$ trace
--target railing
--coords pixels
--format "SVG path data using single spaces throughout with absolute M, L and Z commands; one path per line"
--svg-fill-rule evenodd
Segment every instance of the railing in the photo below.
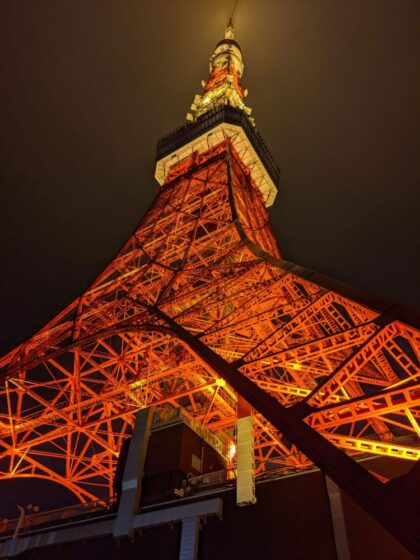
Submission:
M 213 128 L 222 123 L 226 123 L 236 125 L 241 127 L 245 133 L 275 185 L 279 182 L 280 170 L 262 137 L 250 121 L 246 114 L 240 110 L 227 105 L 221 106 L 209 111 L 197 119 L 196 122 L 186 124 L 160 139 L 157 144 L 156 155 L 156 160 L 158 161 L 194 139 L 209 131 Z
M 226 443 L 224 439 L 208 430 L 203 428 L 189 417 L 184 415 L 181 408 L 166 409 L 162 409 L 156 412 L 153 419 L 152 429 L 160 428 L 181 422 L 185 423 L 187 425 L 205 441 L 219 453 L 222 457 L 226 458 Z
M 233 484 L 236 478 L 236 474 L 234 469 L 230 469 L 226 470 L 221 470 L 207 473 L 195 476 L 190 476 L 183 480 L 181 487 L 174 490 L 175 497 L 186 497 L 196 493 L 198 493 L 209 490 L 212 488 L 223 486 L 223 487 L 230 486 Z
M 219 487 L 232 487 L 237 477 L 236 468 L 229 469 L 210 472 L 195 476 L 190 476 L 183 481 L 181 487 L 174 490 L 176 497 L 186 497 L 196 493 L 205 492 L 213 489 L 215 490 Z M 265 461 L 263 469 L 256 475 L 256 480 L 262 480 L 266 478 L 278 477 L 306 472 L 317 469 L 312 463 L 306 468 L 302 468 L 286 466 L 280 464 L 272 461 Z
M 44 512 L 30 514 L 26 514 L 22 519 L 16 518 L 11 520 L 7 519 L 0 520 L 0 538 L 4 535 L 9 535 L 15 532 L 19 522 L 21 523 L 18 532 L 21 533 L 31 532 L 44 526 L 48 526 L 71 522 L 81 518 L 111 511 L 116 502 L 115 496 L 105 501 L 96 501 L 80 504 L 76 504 L 69 506 Z

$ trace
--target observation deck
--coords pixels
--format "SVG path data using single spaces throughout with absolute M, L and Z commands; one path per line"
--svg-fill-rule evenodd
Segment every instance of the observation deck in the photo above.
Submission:
M 155 177 L 159 184 L 163 185 L 171 167 L 188 157 L 194 152 L 202 153 L 226 139 L 229 138 L 244 163 L 251 171 L 251 177 L 262 194 L 266 207 L 271 206 L 275 199 L 279 182 L 280 170 L 262 137 L 251 122 L 246 113 L 228 105 L 218 107 L 205 113 L 194 122 L 186 124 L 160 139 L 157 144 Z

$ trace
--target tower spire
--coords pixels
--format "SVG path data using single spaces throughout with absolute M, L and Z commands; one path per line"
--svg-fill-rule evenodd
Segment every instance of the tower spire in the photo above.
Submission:
M 240 45 L 234 38 L 234 26 L 232 17 L 228 20 L 223 39 L 218 42 L 213 53 L 210 58 L 210 63 L 209 67 L 210 75 L 208 79 L 202 81 L 203 93 L 200 95 L 196 95 L 186 119 L 193 122 L 203 114 L 222 105 L 228 105 L 243 111 L 249 116 L 252 110 L 244 104 L 244 98 L 248 95 L 248 91 L 242 87 L 241 82 L 244 66 Z
M 227 39 L 234 39 L 234 26 L 232 17 L 231 17 L 228 22 L 227 25 L 225 32 L 224 38 Z

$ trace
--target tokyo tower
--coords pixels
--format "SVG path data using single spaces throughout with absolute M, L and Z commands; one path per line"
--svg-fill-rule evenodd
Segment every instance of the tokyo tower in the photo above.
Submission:
M 352 288 L 282 259 L 266 209 L 275 202 L 280 171 L 262 138 L 244 100 L 248 92 L 241 84 L 244 65 L 231 21 L 210 59 L 210 75 L 192 104 L 185 124 L 158 142 L 155 175 L 161 189 L 140 224 L 119 253 L 87 290 L 35 335 L 0 359 L 0 478 L 42 478 L 66 487 L 81 502 L 106 499 L 113 494 L 115 472 L 122 444 L 129 438 L 137 411 L 151 407 L 161 417 L 178 411 L 224 455 L 233 478 L 237 478 L 239 505 L 255 502 L 254 480 L 273 469 L 285 474 L 310 468 L 316 465 L 412 552 L 418 550 L 413 468 L 420 456 L 419 317 L 409 309 L 362 294 Z M 365 469 L 359 459 L 381 455 L 413 467 L 406 474 L 390 482 Z

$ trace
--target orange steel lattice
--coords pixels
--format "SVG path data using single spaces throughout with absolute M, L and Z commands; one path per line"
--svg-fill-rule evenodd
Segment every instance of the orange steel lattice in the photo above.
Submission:
M 252 165 L 245 163 L 237 139 L 241 132 L 223 132 L 223 140 L 172 165 L 154 202 L 125 246 L 89 289 L 33 337 L 0 360 L 2 370 L 0 430 L 0 477 L 6 479 L 12 477 L 41 477 L 65 486 L 82 502 L 112 495 L 114 472 L 123 440 L 128 437 L 136 411 L 153 405 L 164 414 L 166 409 L 181 408 L 187 418 L 216 437 L 229 462 L 235 441 L 237 391 L 254 407 L 256 477 L 275 468 L 292 471 L 308 468 L 314 462 L 342 485 L 334 460 L 343 456 L 343 471 L 361 454 L 385 455 L 396 460 L 416 461 L 419 457 L 419 331 L 407 323 L 399 309 L 351 296 L 349 289 L 283 260 L 272 232 L 263 195 L 252 173 Z M 276 424 L 276 409 L 284 415 Z

